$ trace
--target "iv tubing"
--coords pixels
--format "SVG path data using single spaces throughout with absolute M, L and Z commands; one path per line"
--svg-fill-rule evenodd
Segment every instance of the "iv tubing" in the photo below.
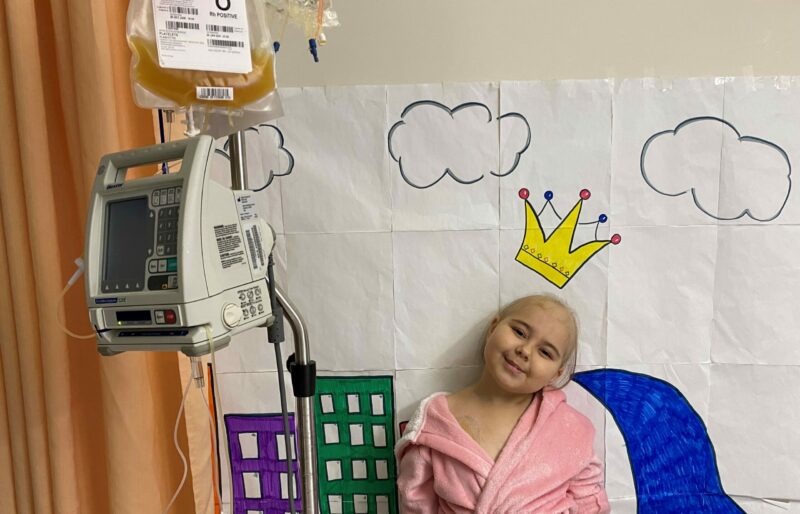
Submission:
M 83 273 L 84 269 L 84 264 L 82 258 L 76 258 L 75 262 L 78 268 L 68 281 L 68 283 L 62 291 L 59 297 L 55 312 L 56 322 L 63 332 L 76 339 L 93 339 L 97 337 L 95 333 L 84 335 L 79 335 L 71 331 L 66 327 L 61 318 L 61 312 L 65 295 Z
M 212 328 L 208 325 L 203 326 L 206 332 L 207 338 L 209 343 L 212 366 L 212 379 L 215 385 L 218 396 L 218 400 L 215 405 L 217 405 L 215 414 L 217 414 L 217 419 L 219 419 L 218 411 L 224 414 L 224 410 L 222 406 L 222 395 L 217 374 L 217 366 L 215 356 L 215 348 L 213 343 Z M 229 462 L 229 475 L 230 481 L 229 488 L 229 508 L 233 510 L 233 496 L 232 487 L 233 483 L 232 474 L 232 469 Z M 221 439 L 224 444 L 225 455 L 228 456 L 228 449 L 227 430 L 223 431 Z M 219 432 L 219 424 L 217 423 L 214 428 Z M 220 502 L 224 501 L 220 493 Z M 220 461 L 220 471 L 222 467 Z M 220 512 L 224 514 L 224 509 Z
M 214 456 L 217 455 L 216 432 L 216 427 L 214 418 L 211 414 L 211 409 L 205 396 L 205 394 L 201 394 L 204 402 L 209 420 L 210 427 L 212 431 L 211 435 L 212 445 L 212 452 L 210 457 L 211 465 L 211 471 L 213 486 L 212 492 L 210 494 L 212 497 L 215 492 L 217 497 L 221 503 L 222 502 L 222 498 L 218 480 L 215 479 L 214 466 Z M 208 500 L 204 511 L 207 511 L 209 502 Z M 203 393 L 202 389 L 199 390 Z
M 185 483 L 188 472 L 188 464 L 185 455 L 181 449 L 178 440 L 178 428 L 188 394 L 193 381 L 190 371 L 185 390 L 184 390 L 176 420 L 173 433 L 173 442 L 183 463 L 183 474 L 180 482 L 171 499 L 161 514 L 167 514 L 178 496 Z

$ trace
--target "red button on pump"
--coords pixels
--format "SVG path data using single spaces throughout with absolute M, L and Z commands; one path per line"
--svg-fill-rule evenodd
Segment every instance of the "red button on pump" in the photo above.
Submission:
M 174 324 L 176 321 L 176 315 L 174 311 L 172 310 L 166 310 L 165 309 L 164 314 L 165 323 L 170 324 Z

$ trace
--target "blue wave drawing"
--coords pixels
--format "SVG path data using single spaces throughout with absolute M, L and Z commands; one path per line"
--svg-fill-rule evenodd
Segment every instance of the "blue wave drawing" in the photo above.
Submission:
M 613 416 L 625 440 L 635 487 L 639 514 L 696 514 L 707 513 L 724 514 L 745 512 L 724 492 L 720 479 L 714 449 L 703 421 L 684 396 L 671 384 L 651 376 L 615 369 L 600 369 L 577 373 L 573 379 L 601 402 Z

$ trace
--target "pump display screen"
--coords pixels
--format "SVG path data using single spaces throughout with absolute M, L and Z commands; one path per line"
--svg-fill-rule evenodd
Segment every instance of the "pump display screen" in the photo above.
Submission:
M 147 265 L 146 260 L 152 251 L 153 239 L 153 220 L 149 213 L 147 196 L 111 202 L 107 206 L 106 230 L 104 260 L 104 269 L 102 289 L 103 293 L 143 290 Z

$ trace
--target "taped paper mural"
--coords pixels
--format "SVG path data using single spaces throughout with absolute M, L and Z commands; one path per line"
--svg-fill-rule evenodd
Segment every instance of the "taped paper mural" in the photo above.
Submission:
M 264 165 L 259 154 L 292 162 L 292 173 L 258 194 L 277 233 L 277 280 L 296 303 L 308 324 L 312 355 L 321 374 L 315 404 L 323 512 L 397 512 L 396 467 L 391 448 L 420 399 L 436 391 L 452 391 L 472 383 L 480 372 L 480 339 L 487 323 L 502 305 L 525 294 L 548 292 L 564 298 L 577 312 L 581 325 L 578 373 L 566 390 L 570 403 L 590 417 L 597 429 L 595 448 L 606 464 L 606 484 L 614 513 L 746 512 L 750 514 L 800 512 L 800 344 L 800 321 L 792 301 L 800 284 L 800 204 L 791 195 L 791 162 L 800 152 L 800 81 L 794 78 L 660 80 L 651 79 L 312 88 L 282 90 L 286 115 L 275 123 L 282 143 L 248 151 L 248 162 L 268 180 L 287 169 Z M 230 347 L 218 353 L 219 400 L 232 446 L 219 456 L 223 503 L 234 497 L 233 513 L 245 513 L 248 490 L 280 511 L 288 482 L 270 445 L 283 431 L 262 413 L 279 412 L 276 364 L 263 329 L 236 336 Z M 253 440 L 259 440 L 258 486 L 242 455 L 254 455 Z M 292 158 L 283 153 L 283 135 L 290 144 Z M 735 126 L 757 135 L 742 137 Z

